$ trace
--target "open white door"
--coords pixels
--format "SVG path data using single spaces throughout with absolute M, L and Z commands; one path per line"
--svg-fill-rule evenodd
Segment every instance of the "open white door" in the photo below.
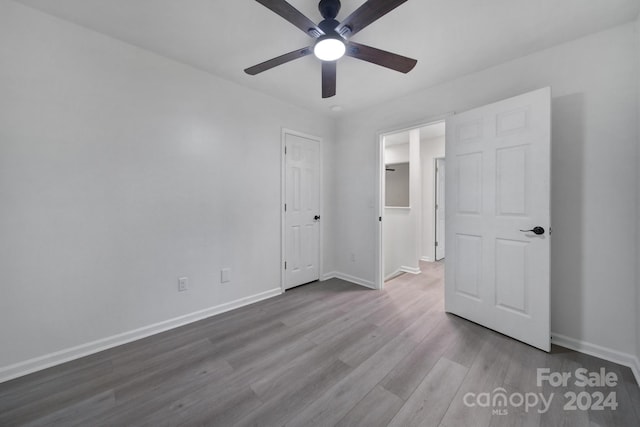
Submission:
M 446 197 L 448 206 L 446 218 L 446 239 L 448 243 L 445 278 L 445 310 L 546 351 L 550 351 L 550 238 L 550 121 L 551 117 L 550 88 L 545 88 L 450 117 L 446 121 Z
M 319 246 L 320 231 L 319 227 L 320 215 L 320 141 L 289 133 L 285 133 L 285 251 L 285 289 L 318 280 L 320 255 Z
M 436 183 L 435 223 L 435 260 L 439 261 L 445 258 L 445 218 L 446 214 L 445 205 L 445 180 L 446 162 L 444 158 L 436 158 L 436 175 L 435 179 Z

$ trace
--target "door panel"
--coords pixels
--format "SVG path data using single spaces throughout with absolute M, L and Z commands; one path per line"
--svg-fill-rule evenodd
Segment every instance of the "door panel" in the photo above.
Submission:
M 319 199 L 320 195 L 319 186 L 320 159 L 319 141 L 287 133 L 285 137 L 285 168 L 286 172 L 285 185 L 285 201 L 286 205 L 285 220 L 285 285 L 286 289 L 319 279 L 319 220 L 314 218 L 319 215 Z
M 550 161 L 550 89 L 546 88 L 459 114 L 447 119 L 446 142 L 447 161 L 446 182 L 446 198 L 449 205 L 446 220 L 446 238 L 451 244 L 446 257 L 445 306 L 447 311 L 456 314 L 544 350 L 550 351 L 549 290 Z M 519 230 L 530 230 L 536 226 L 544 227 L 545 233 L 541 235 Z

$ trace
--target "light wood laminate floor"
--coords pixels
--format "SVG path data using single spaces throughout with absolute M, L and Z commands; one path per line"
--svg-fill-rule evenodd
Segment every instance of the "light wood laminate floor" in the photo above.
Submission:
M 0 385 L 0 425 L 135 426 L 207 425 L 216 426 L 452 426 L 640 426 L 640 391 L 629 368 L 554 346 L 550 355 L 443 311 L 443 264 L 423 262 L 421 275 L 403 275 L 389 282 L 383 292 L 373 291 L 339 280 L 311 284 L 288 291 L 284 295 L 50 369 Z M 617 375 L 616 387 L 576 387 L 573 377 L 566 386 L 536 385 L 536 368 L 549 368 L 550 372 L 574 372 L 581 367 L 591 372 L 602 368 Z M 564 393 L 582 393 L 581 404 L 615 392 L 616 410 L 564 410 L 569 398 Z M 525 410 L 519 396 L 533 403 L 534 394 L 552 400 L 547 411 L 541 403 Z M 505 406 L 482 406 L 487 396 L 491 399 L 502 392 L 512 401 Z

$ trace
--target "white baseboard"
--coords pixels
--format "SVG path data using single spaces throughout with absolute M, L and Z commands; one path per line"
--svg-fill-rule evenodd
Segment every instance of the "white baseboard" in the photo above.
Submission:
M 401 274 L 406 273 L 410 274 L 417 275 L 421 273 L 421 271 L 419 268 L 415 268 L 411 267 L 401 266 L 401 267 L 392 273 L 386 276 L 385 276 L 384 280 L 385 282 Z
M 385 276 L 384 280 L 385 282 L 399 275 L 404 273 L 404 271 L 400 269 L 397 270 L 386 276 Z
M 637 356 L 630 354 L 621 352 L 597 345 L 579 340 L 556 333 L 551 334 L 553 344 L 606 360 L 618 364 L 629 367 L 632 371 L 638 384 L 640 385 L 640 361 Z
M 411 274 L 417 275 L 421 273 L 421 271 L 419 267 L 413 267 L 401 266 L 400 269 L 400 271 Z
M 420 259 L 420 261 L 430 262 L 434 262 L 434 260 L 430 257 L 426 256 L 422 256 Z
M 372 289 L 377 289 L 374 282 L 373 282 L 343 273 L 337 272 L 330 272 L 322 275 L 321 281 L 323 281 L 335 278 L 343 280 Z
M 81 358 L 111 348 L 144 338 L 219 314 L 282 294 L 282 289 L 279 287 L 274 289 L 209 308 L 130 331 L 63 350 L 15 364 L 0 368 L 0 383 L 57 365 Z

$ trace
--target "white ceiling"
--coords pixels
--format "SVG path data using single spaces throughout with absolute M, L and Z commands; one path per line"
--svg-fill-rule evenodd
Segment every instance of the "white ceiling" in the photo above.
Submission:
M 255 1 L 244 0 L 17 0 L 22 3 L 238 83 L 275 96 L 303 107 L 327 114 L 340 114 L 331 110 L 332 105 L 348 112 L 364 108 L 567 41 L 635 19 L 640 11 L 640 0 L 410 0 L 354 36 L 355 41 L 418 59 L 417 67 L 406 75 L 347 57 L 338 62 L 337 96 L 322 100 L 321 93 L 319 60 L 311 56 L 280 66 L 256 76 L 245 75 L 243 69 L 279 55 L 311 44 L 312 40 L 301 31 Z M 321 20 L 316 0 L 289 0 L 315 23 Z M 343 7 L 337 19 L 343 18 L 362 4 L 364 0 L 343 0 Z

